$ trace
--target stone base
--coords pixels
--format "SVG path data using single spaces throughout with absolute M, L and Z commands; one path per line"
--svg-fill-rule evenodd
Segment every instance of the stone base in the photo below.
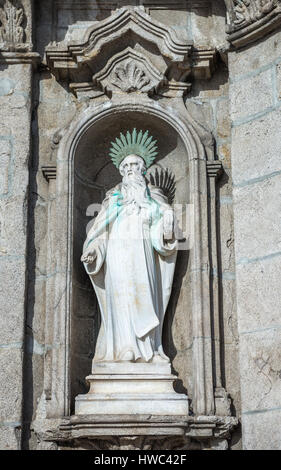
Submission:
M 98 450 L 193 450 L 226 450 L 228 446 L 227 441 L 230 437 L 233 430 L 238 424 L 238 419 L 233 417 L 203 416 L 178 416 L 126 415 L 75 415 L 59 419 L 45 419 L 33 421 L 33 427 L 39 443 L 37 449 L 51 450 L 56 448 L 62 450 L 76 449 L 85 450 L 93 449 Z
M 90 389 L 87 395 L 80 395 L 76 397 L 75 408 L 75 415 L 144 415 L 189 416 L 188 399 L 186 395 L 176 393 L 173 388 L 173 383 L 176 377 L 171 374 L 171 369 L 170 364 L 165 362 L 153 363 L 135 363 L 126 362 L 122 363 L 94 363 L 91 376 L 87 377 L 87 380 L 90 384 Z

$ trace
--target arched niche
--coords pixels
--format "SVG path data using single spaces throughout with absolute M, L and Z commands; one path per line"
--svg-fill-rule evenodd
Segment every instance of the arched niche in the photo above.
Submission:
M 92 217 L 87 211 L 90 205 L 101 202 L 106 191 L 120 181 L 120 176 L 109 160 L 108 153 L 110 142 L 120 132 L 134 127 L 148 131 L 159 141 L 159 155 L 155 164 L 169 168 L 175 173 L 177 186 L 176 203 L 192 204 L 194 208 L 191 231 L 194 241 L 189 253 L 180 252 L 172 295 L 164 328 L 164 347 L 171 358 L 182 382 L 194 399 L 194 408 L 198 414 L 213 414 L 213 396 L 209 292 L 208 253 L 208 243 L 205 238 L 208 231 L 206 159 L 203 145 L 188 116 L 164 107 L 150 100 L 136 103 L 128 100 L 128 103 L 116 104 L 110 103 L 86 109 L 73 122 L 65 133 L 60 144 L 57 159 L 56 205 L 56 218 L 51 228 L 56 234 L 54 244 L 54 255 L 56 259 L 56 275 L 54 279 L 53 322 L 53 343 L 50 399 L 48 403 L 48 416 L 57 417 L 68 416 L 73 410 L 74 397 L 80 392 L 85 393 L 85 376 L 89 374 L 99 325 L 98 307 L 93 290 L 80 260 L 86 227 Z
M 109 114 L 92 124 L 82 136 L 76 147 L 73 165 L 73 180 L 74 184 L 73 203 L 73 265 L 72 288 L 72 312 L 70 348 L 71 354 L 71 404 L 77 394 L 86 393 L 85 378 L 89 373 L 99 327 L 100 317 L 98 306 L 90 280 L 80 260 L 83 245 L 86 235 L 86 229 L 98 205 L 103 199 L 106 192 L 121 181 L 121 177 L 108 155 L 112 140 L 119 136 L 120 132 L 132 131 L 134 127 L 138 130 L 147 130 L 157 140 L 159 154 L 154 165 L 148 170 L 153 172 L 155 167 L 169 168 L 174 173 L 177 187 L 175 198 L 175 204 L 183 204 L 184 208 L 189 202 L 190 193 L 189 188 L 189 161 L 187 151 L 183 140 L 176 130 L 168 123 L 161 118 L 142 111 L 122 111 L 114 114 Z M 191 328 L 184 328 L 190 323 L 191 311 L 190 291 L 187 278 L 188 256 L 188 251 L 184 250 L 180 254 L 174 280 L 174 287 L 163 332 L 165 352 L 172 359 L 183 354 L 182 350 L 191 343 Z M 186 378 L 182 364 L 184 360 L 177 360 L 175 369 L 187 387 Z M 188 295 L 184 295 L 181 291 L 185 291 Z

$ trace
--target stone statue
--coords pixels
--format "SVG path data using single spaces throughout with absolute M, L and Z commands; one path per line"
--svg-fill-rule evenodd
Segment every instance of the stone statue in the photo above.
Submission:
M 152 164 L 157 154 L 156 142 L 145 132 L 137 132 L 135 128 L 132 133 L 127 132 L 126 137 L 122 134 L 112 144 L 110 156 L 123 177 L 122 182 L 107 193 L 99 213 L 86 239 L 81 259 L 91 280 L 97 296 L 102 318 L 102 323 L 97 342 L 94 362 L 119 362 L 123 361 L 138 362 L 169 362 L 168 357 L 164 354 L 161 341 L 164 317 L 171 292 L 177 253 L 178 243 L 175 236 L 175 215 L 162 188 L 149 184 L 145 176 L 147 168 Z

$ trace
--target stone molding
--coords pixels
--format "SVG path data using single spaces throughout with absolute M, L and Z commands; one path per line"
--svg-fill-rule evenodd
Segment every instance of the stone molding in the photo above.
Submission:
M 281 24 L 281 4 L 280 0 L 225 0 L 226 6 L 228 13 L 228 25 L 227 29 L 228 35 L 228 40 L 235 48 L 239 48 L 251 43 L 261 38 L 268 33 L 272 31 Z
M 42 167 L 42 172 L 44 177 L 47 181 L 48 183 L 51 180 L 56 179 L 57 170 L 56 166 L 46 166 Z
M 0 64 L 5 64 L 9 65 L 18 64 L 32 64 L 35 69 L 41 61 L 41 58 L 39 54 L 35 52 L 2 52 L 0 48 Z
M 142 37 L 146 37 L 150 41 L 157 45 L 162 54 L 173 61 L 183 61 L 189 54 L 192 42 L 188 42 L 179 40 L 172 29 L 153 19 L 146 13 L 143 7 L 131 7 L 127 6 L 117 10 L 108 18 L 89 28 L 85 35 L 86 42 L 82 47 L 84 60 L 92 55 L 97 55 L 108 42 L 121 37 L 131 30 Z M 79 58 L 79 45 L 77 51 L 73 47 L 73 54 Z
M 233 417 L 205 416 L 180 416 L 176 417 L 151 415 L 113 415 L 102 417 L 92 415 L 82 416 L 64 417 L 60 420 L 42 420 L 32 423 L 39 442 L 39 448 L 49 449 L 68 448 L 90 448 L 100 450 L 128 449 L 137 450 L 178 450 L 182 449 L 191 450 L 198 450 L 212 445 L 219 446 L 223 439 L 225 442 L 224 449 L 228 447 L 227 442 L 238 423 L 238 419 Z
M 223 167 L 222 162 L 218 160 L 213 160 L 215 161 L 208 161 L 207 164 L 207 173 L 210 178 L 213 177 L 215 178 L 221 175 L 223 171 Z
M 197 49 L 193 48 L 193 42 L 178 39 L 173 29 L 151 18 L 145 11 L 143 7 L 124 7 L 115 11 L 110 17 L 95 24 L 87 30 L 81 42 L 70 42 L 46 48 L 46 58 L 49 68 L 59 80 L 69 80 L 71 90 L 78 96 L 86 98 L 94 98 L 100 95 L 99 90 L 103 90 L 106 94 L 115 92 L 132 93 L 151 93 L 164 85 L 169 88 L 169 83 L 184 83 L 192 77 L 196 79 L 209 79 L 215 67 L 216 50 L 202 47 Z M 131 31 L 139 37 L 142 51 L 124 46 L 124 35 Z M 152 44 L 152 49 L 159 50 L 161 59 L 155 59 L 155 54 L 146 49 L 148 44 Z M 112 56 L 113 49 L 117 52 Z M 175 93 L 171 93 L 172 98 Z
M 129 31 L 132 31 L 141 37 L 151 42 L 157 46 L 162 55 L 175 62 L 182 62 L 189 56 L 193 42 L 180 41 L 176 36 L 172 29 L 151 18 L 147 15 L 142 7 L 124 7 L 117 10 L 109 17 L 88 28 L 81 43 L 75 42 L 71 42 L 66 46 L 55 47 L 51 46 L 46 49 L 47 60 L 50 67 L 54 69 L 73 68 L 79 67 L 82 63 L 89 62 L 99 55 L 105 46 L 121 38 Z

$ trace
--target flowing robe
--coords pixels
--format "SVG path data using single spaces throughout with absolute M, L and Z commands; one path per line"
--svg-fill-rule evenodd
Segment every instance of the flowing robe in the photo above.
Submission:
M 163 215 L 165 210 L 171 211 L 166 198 L 160 189 L 148 189 L 145 204 L 141 207 L 136 207 L 134 202 L 124 204 L 120 184 L 112 190 L 108 192 L 101 209 L 92 227 L 89 232 L 83 248 L 83 253 L 95 254 L 95 260 L 91 263 L 84 263 L 85 268 L 90 277 L 98 299 L 102 318 L 101 328 L 98 337 L 94 361 L 120 361 L 128 351 L 133 352 L 135 360 L 150 361 L 155 354 L 159 354 L 163 359 L 168 360 L 162 349 L 162 330 L 165 312 L 170 297 L 177 253 L 177 242 L 174 238 L 168 242 L 164 240 Z

